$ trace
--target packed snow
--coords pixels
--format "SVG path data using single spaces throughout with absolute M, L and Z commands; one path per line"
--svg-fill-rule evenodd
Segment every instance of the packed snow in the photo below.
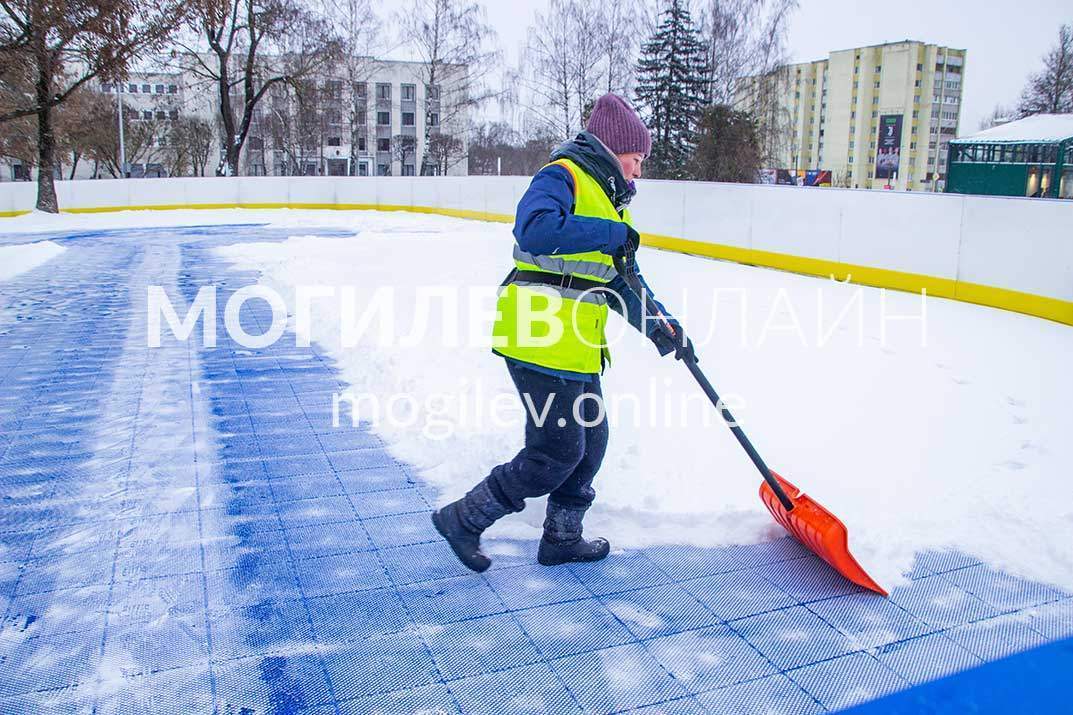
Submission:
M 1064 495 L 1073 458 L 1072 379 L 1067 356 L 1073 353 L 1073 330 L 1057 323 L 978 306 L 858 286 L 648 249 L 638 258 L 652 288 L 695 337 L 701 364 L 769 465 L 829 508 L 848 525 L 853 552 L 883 586 L 900 584 L 919 550 L 959 549 L 1013 574 L 1073 589 L 1073 510 Z M 336 359 L 353 394 L 375 398 L 380 406 L 407 405 L 393 422 L 382 414 L 376 426 L 400 458 L 417 466 L 423 478 L 442 488 L 442 501 L 454 499 L 521 447 L 524 415 L 502 361 L 488 350 L 495 289 L 510 265 L 510 226 L 436 217 L 354 212 L 346 219 L 354 238 L 293 237 L 284 243 L 238 244 L 219 250 L 238 267 L 262 271 L 262 282 L 283 295 L 294 323 L 296 286 L 327 286 L 334 295 L 311 300 L 311 337 Z M 612 320 L 613 362 L 602 379 L 613 428 L 608 453 L 595 485 L 598 500 L 586 523 L 588 533 L 606 535 L 617 548 L 669 542 L 702 546 L 757 542 L 780 534 L 757 497 L 759 475 L 682 365 L 658 356 L 651 344 L 619 320 Z M 346 310 L 350 324 L 384 291 L 394 292 L 394 319 L 369 323 L 355 346 L 344 345 L 342 286 L 355 290 L 356 306 Z M 543 518 L 543 505 L 535 501 L 523 512 L 500 521 L 488 534 L 536 537 Z M 435 299 L 426 332 L 416 338 L 409 332 L 421 326 L 419 292 L 430 289 L 439 296 L 459 288 L 457 311 L 446 318 Z M 498 406 L 515 405 L 508 419 L 498 423 L 487 416 Z
M 9 280 L 27 271 L 34 269 L 60 254 L 66 249 L 51 241 L 40 241 L 20 245 L 0 246 L 0 281 Z

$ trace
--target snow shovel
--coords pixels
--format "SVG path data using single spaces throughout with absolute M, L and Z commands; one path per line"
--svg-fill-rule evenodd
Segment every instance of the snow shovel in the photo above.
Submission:
M 829 511 L 788 481 L 768 468 L 749 440 L 720 399 L 717 393 L 695 361 L 683 360 L 702 389 L 722 416 L 736 438 L 759 471 L 764 480 L 759 489 L 760 498 L 774 518 L 785 530 L 851 582 L 885 596 L 887 592 L 868 575 L 849 551 L 847 530 L 844 524 Z M 678 335 L 656 307 L 638 279 L 633 262 L 628 266 L 617 256 L 614 260 L 616 268 L 630 287 L 644 302 L 647 313 L 661 318 L 660 327 L 669 338 L 684 343 L 685 335 Z

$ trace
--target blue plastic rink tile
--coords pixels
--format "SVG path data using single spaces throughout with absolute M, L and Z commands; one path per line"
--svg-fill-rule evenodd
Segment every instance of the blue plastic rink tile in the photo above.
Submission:
M 921 684 L 980 664 L 982 661 L 941 633 L 935 633 L 923 637 L 897 643 L 892 643 L 877 650 L 876 656 L 879 661 L 908 681 L 914 684 Z
M 363 523 L 376 547 L 383 549 L 401 546 L 407 546 L 435 541 L 440 538 L 432 523 L 427 510 L 410 514 L 395 515 L 366 519 Z
M 679 585 L 669 584 L 601 597 L 602 601 L 609 611 L 615 615 L 636 638 L 643 639 L 672 634 L 682 631 L 719 624 L 721 620 Z
M 523 628 L 546 658 L 552 659 L 632 642 L 635 638 L 623 625 L 619 618 L 593 598 L 519 611 L 514 613 Z
M 291 552 L 296 560 L 368 550 L 372 548 L 372 544 L 362 523 L 356 520 L 330 523 L 317 523 L 292 527 L 285 530 L 285 537 Z
M 546 715 L 551 713 L 567 715 L 579 714 L 581 710 L 576 700 L 556 673 L 545 662 L 519 668 L 467 678 L 450 683 L 450 690 L 465 715 L 500 715 L 507 713 L 522 715 Z
M 788 674 L 791 678 L 829 710 L 836 711 L 908 688 L 910 684 L 871 656 L 863 653 L 856 653 L 797 669 Z
M 331 687 L 319 655 L 306 653 L 304 649 L 295 654 L 286 654 L 250 657 L 213 663 L 216 696 L 215 713 L 248 713 L 293 712 L 320 704 L 333 702 Z
M 993 618 L 968 624 L 946 631 L 946 635 L 953 641 L 975 655 L 986 661 L 995 660 L 1046 643 L 1045 639 L 1025 623 L 1023 617 L 1015 616 L 1000 616 Z
M 257 655 L 268 655 L 309 642 L 312 638 L 312 632 L 303 604 L 298 601 L 276 601 L 267 599 L 261 602 L 235 609 L 210 614 L 213 641 L 212 648 L 213 657 L 222 660 Z
M 844 578 L 819 558 L 812 554 L 804 558 L 778 562 L 757 567 L 755 572 L 769 580 L 781 589 L 802 603 L 854 593 L 862 593 L 862 589 Z
M 732 620 L 797 605 L 797 601 L 769 581 L 750 570 L 743 570 L 684 582 L 680 585 L 695 597 L 716 615 L 724 620 Z
M 441 681 L 441 677 L 420 633 L 415 630 L 373 637 L 353 642 L 344 647 L 325 648 L 324 663 L 330 678 L 335 697 L 341 700 L 425 686 Z
M 347 592 L 379 588 L 391 585 L 391 580 L 381 564 L 376 553 L 368 552 L 355 552 L 302 560 L 296 562 L 295 566 L 302 592 L 308 598 Z
M 354 508 L 360 518 L 365 519 L 400 514 L 423 513 L 427 515 L 431 510 L 428 504 L 417 489 L 412 488 L 379 491 L 366 493 L 354 498 Z
M 737 633 L 725 625 L 721 625 L 660 638 L 646 642 L 645 647 L 676 680 L 694 694 L 769 675 L 778 672 L 776 668 Z
M 526 632 L 519 627 L 512 614 L 502 614 L 467 620 L 444 626 L 423 628 L 422 632 L 443 677 L 449 680 L 527 665 L 543 660 L 543 656 L 539 653 Z
M 767 715 L 817 715 L 827 710 L 785 675 L 777 674 L 771 676 L 730 686 L 698 695 L 697 700 L 711 715 L 756 715 L 760 713 Z
M 1044 585 L 1023 580 L 994 570 L 982 564 L 944 574 L 944 578 L 988 603 L 1001 611 L 1019 610 L 1059 600 L 1066 595 Z
M 997 614 L 994 608 L 940 576 L 932 576 L 915 581 L 909 585 L 893 589 L 890 596 L 891 601 L 925 623 L 934 628 L 944 629 L 987 618 Z
M 851 639 L 862 649 L 868 649 L 907 639 L 920 637 L 934 630 L 887 599 L 871 592 L 844 596 L 808 604 L 808 608 Z
M 594 595 L 601 595 L 648 587 L 669 582 L 673 579 L 645 556 L 643 552 L 628 551 L 615 553 L 614 558 L 608 558 L 594 563 L 572 564 L 568 567 L 588 588 Z
M 440 624 L 504 612 L 508 609 L 499 596 L 484 579 L 471 575 L 403 586 L 397 589 L 415 623 L 429 625 Z
M 1073 637 L 1073 599 L 1064 599 L 1064 600 L 1044 605 L 1036 608 L 1030 609 L 1024 613 L 1028 625 L 1049 640 L 1055 640 Z
M 564 567 L 549 568 L 540 566 L 522 566 L 514 568 L 487 571 L 485 578 L 506 605 L 512 609 L 521 609 L 583 599 L 590 597 L 590 593 L 584 584 L 568 569 Z
M 382 550 L 377 552 L 388 572 L 390 579 L 395 586 L 466 575 L 475 576 L 459 562 L 445 541 L 440 540 L 435 542 Z
M 836 657 L 857 650 L 856 645 L 844 635 L 802 606 L 795 607 L 750 617 L 732 622 L 731 626 L 779 668 L 785 670 Z
M 642 550 L 646 557 L 669 575 L 678 580 L 692 579 L 741 569 L 743 565 L 734 555 L 734 550 L 723 548 L 705 548 L 681 545 L 666 545 L 655 547 L 650 547 Z
M 40 690 L 68 687 L 94 681 L 100 659 L 100 640 L 103 629 L 103 621 L 95 633 L 72 633 L 43 638 L 30 638 L 12 642 L 5 639 L 0 642 L 0 664 L 3 668 L 4 677 L 0 679 L 0 701 L 15 695 Z
M 658 703 L 690 694 L 639 644 L 629 644 L 552 661 L 552 665 L 586 713 L 602 715 Z
M 338 703 L 340 715 L 414 715 L 418 714 L 429 715 L 462 715 L 451 692 L 446 686 L 437 684 L 405 691 L 383 694 L 343 701 Z M 335 710 L 325 706 L 324 715 L 334 715 Z

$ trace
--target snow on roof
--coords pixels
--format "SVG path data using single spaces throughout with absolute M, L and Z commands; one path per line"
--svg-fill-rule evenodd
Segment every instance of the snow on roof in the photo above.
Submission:
M 970 135 L 957 138 L 955 143 L 998 142 L 1057 142 L 1073 138 L 1073 114 L 1040 114 L 1004 124 Z

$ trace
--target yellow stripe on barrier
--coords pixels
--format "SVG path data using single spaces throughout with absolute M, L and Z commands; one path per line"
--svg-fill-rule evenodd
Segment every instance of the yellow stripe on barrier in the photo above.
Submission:
M 1044 318 L 1073 326 L 1073 302 L 1001 288 L 919 274 L 739 247 L 694 241 L 668 236 L 646 233 L 641 235 L 643 245 L 679 252 L 814 276 L 831 277 L 840 281 L 917 293 L 925 289 L 928 295 L 947 298 Z M 403 211 L 493 222 L 513 223 L 514 215 L 471 210 L 387 204 L 265 203 L 222 203 L 218 204 L 150 205 L 61 209 L 65 213 L 98 213 L 132 210 L 236 209 L 294 209 Z M 26 211 L 0 212 L 0 217 L 13 217 L 30 213 Z

